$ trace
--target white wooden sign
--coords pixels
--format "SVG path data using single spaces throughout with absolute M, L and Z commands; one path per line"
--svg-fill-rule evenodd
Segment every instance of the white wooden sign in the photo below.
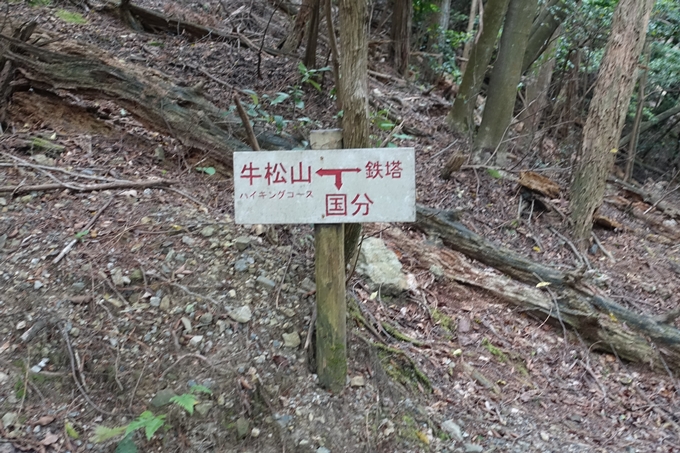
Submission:
M 235 221 L 239 224 L 350 223 L 379 222 L 415 222 L 415 153 L 413 148 L 376 148 L 369 149 L 239 152 L 233 153 L 234 167 L 234 183 Z

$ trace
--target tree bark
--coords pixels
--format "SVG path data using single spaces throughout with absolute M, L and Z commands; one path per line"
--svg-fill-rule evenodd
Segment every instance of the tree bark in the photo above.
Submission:
M 429 17 L 429 30 L 427 46 L 428 52 L 434 53 L 436 52 L 440 52 L 445 43 L 445 34 L 449 27 L 451 0 L 436 0 L 432 2 L 436 9 Z
M 649 121 L 642 123 L 640 127 L 639 133 L 642 133 L 656 126 L 661 124 L 676 114 L 680 113 L 680 98 L 677 105 L 657 115 Z M 622 138 L 619 142 L 619 147 L 622 147 L 629 143 L 632 137 L 632 134 L 628 134 Z
M 481 0 L 472 0 L 471 3 L 470 10 L 466 32 L 470 38 L 465 41 L 462 57 L 462 61 L 460 65 L 460 71 L 464 74 L 467 66 L 468 60 L 470 57 L 470 53 L 474 40 L 472 37 L 472 32 L 474 28 L 475 19 L 477 15 L 477 11 Z
M 458 268 L 446 273 L 455 280 L 480 287 L 510 302 L 562 322 L 576 329 L 585 340 L 590 342 L 595 349 L 611 351 L 628 360 L 650 364 L 653 368 L 663 369 L 665 363 L 674 371 L 680 370 L 680 330 L 646 315 L 633 312 L 614 302 L 596 293 L 580 282 L 580 274 L 566 273 L 534 262 L 508 249 L 499 246 L 470 231 L 458 221 L 456 213 L 436 210 L 418 205 L 416 227 L 427 232 L 435 232 L 447 246 L 528 285 L 520 285 L 515 282 L 477 271 L 460 260 Z M 537 283 L 549 283 L 550 292 L 536 288 Z
M 368 54 L 368 0 L 340 0 L 339 5 L 340 27 L 339 26 L 341 51 L 340 62 L 340 88 L 341 102 L 343 109 L 342 125 L 343 129 L 343 148 L 365 148 L 369 146 L 368 85 L 367 76 Z M 356 250 L 361 233 L 361 224 L 345 224 L 345 261 L 349 263 Z
M 496 160 L 500 166 L 505 165 L 507 155 L 506 150 L 508 146 L 499 146 L 512 119 L 518 85 L 522 74 L 522 62 L 516 55 L 524 55 L 533 17 L 537 7 L 537 0 L 511 0 L 508 9 L 501 38 L 499 53 L 492 72 L 489 89 L 481 125 L 477 135 L 474 148 L 477 157 L 483 152 L 487 150 L 491 152 L 498 150 Z
M 526 72 L 529 68 L 543 53 L 547 48 L 555 32 L 559 26 L 567 16 L 571 9 L 564 0 L 551 0 L 534 22 L 532 26 L 524 55 L 522 66 L 522 73 Z
M 392 41 L 391 52 L 394 68 L 403 76 L 407 75 L 409 67 L 410 49 L 412 10 L 412 0 L 394 0 L 394 9 L 392 17 L 391 38 Z
M 645 100 L 645 90 L 647 82 L 647 78 L 650 55 L 650 49 L 649 42 L 645 42 L 644 59 L 645 59 L 644 66 L 638 84 L 638 94 L 637 99 L 636 112 L 633 124 L 633 129 L 631 133 L 631 142 L 629 147 L 628 145 L 625 173 L 624 179 L 626 182 L 630 182 L 632 176 L 639 138 Z
M 509 0 L 488 0 L 481 20 L 483 24 L 476 39 L 460 85 L 458 94 L 447 117 L 447 122 L 454 131 L 461 134 L 467 134 L 474 131 L 475 127 L 473 116 L 477 96 L 481 88 L 486 70 L 491 58 L 501 25 L 507 9 Z
M 611 170 L 634 85 L 635 70 L 642 48 L 651 10 L 654 0 L 621 0 L 615 11 L 612 24 L 612 32 L 608 41 L 600 68 L 583 133 L 581 155 L 576 163 L 571 189 L 571 212 L 570 216 L 573 226 L 574 238 L 581 250 L 585 250 L 591 235 L 593 214 L 603 201 L 606 178 Z
M 298 13 L 295 17 L 295 21 L 290 32 L 281 46 L 281 50 L 286 53 L 294 53 L 299 48 L 307 28 L 308 22 L 310 22 L 315 10 L 315 5 L 318 5 L 319 0 L 303 0 Z
M 312 69 L 316 67 L 316 54 L 318 39 L 320 19 L 321 17 L 320 12 L 321 0 L 314 0 L 312 15 L 308 25 L 307 45 L 305 51 L 305 56 L 303 62 L 308 69 Z

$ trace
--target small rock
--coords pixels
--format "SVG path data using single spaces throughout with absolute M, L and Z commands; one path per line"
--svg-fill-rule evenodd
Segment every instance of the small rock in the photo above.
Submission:
M 159 391 L 158 391 L 150 403 L 153 407 L 158 408 L 166 405 L 170 403 L 171 398 L 177 395 L 172 389 L 164 389 Z
M 355 387 L 361 387 L 365 386 L 365 379 L 363 376 L 359 375 L 355 376 L 350 379 L 350 386 Z
M 237 433 L 239 438 L 243 438 L 247 436 L 249 429 L 249 422 L 246 418 L 242 417 L 241 417 L 237 419 L 236 424 Z
M 254 226 L 253 231 L 254 232 L 256 236 L 261 236 L 265 234 L 267 230 L 267 228 L 266 226 L 261 224 L 258 224 Z
M 159 306 L 160 309 L 164 311 L 168 311 L 170 308 L 171 301 L 169 296 L 165 295 L 161 300 Z
M 430 266 L 429 271 L 437 278 L 441 278 L 444 276 L 444 272 L 443 268 L 437 265 L 434 264 Z
M 187 334 L 190 334 L 193 330 L 191 322 L 187 317 L 183 317 L 179 320 L 182 322 L 184 329 Z
M 8 413 L 4 414 L 1 420 L 3 427 L 6 429 L 11 426 L 14 426 L 18 419 L 18 414 L 15 412 L 6 412 Z
M 115 286 L 123 286 L 128 284 L 132 282 L 131 281 L 129 277 L 123 275 L 122 270 L 119 268 L 115 268 L 111 270 L 111 277 L 113 282 Z
M 80 332 L 79 328 L 75 327 L 72 327 L 69 333 L 70 333 L 70 335 L 74 337 L 78 337 L 80 333 Z
M 234 269 L 238 272 L 244 272 L 248 270 L 249 264 L 247 260 L 242 258 L 235 261 L 234 265 Z
M 209 401 L 208 401 L 197 404 L 195 407 L 196 412 L 202 416 L 205 416 L 213 406 L 213 402 Z
M 276 422 L 283 428 L 285 428 L 292 420 L 292 416 L 287 414 L 282 416 L 277 416 L 275 415 Z
M 133 281 L 138 282 L 143 280 L 143 275 L 142 271 L 138 268 L 134 268 L 130 274 L 130 280 Z
M 218 331 L 220 334 L 224 332 L 225 331 L 227 327 L 227 323 L 223 320 L 219 319 L 216 323 L 218 330 Z
M 289 334 L 285 333 L 283 334 L 284 346 L 292 348 L 296 348 L 300 346 L 301 342 L 301 340 L 299 334 L 295 331 Z
M 0 385 L 2 385 L 6 383 L 9 379 L 9 375 L 3 372 L 0 372 Z
M 196 240 L 191 237 L 187 235 L 183 235 L 181 240 L 183 244 L 190 246 L 194 246 L 196 242 Z
M 32 195 L 26 195 L 19 198 L 19 200 L 23 203 L 29 203 L 31 200 L 32 202 L 33 197 Z
M 161 298 L 156 296 L 154 296 L 149 299 L 149 304 L 154 307 L 159 307 L 161 302 Z
M 452 420 L 450 419 L 443 422 L 440 428 L 453 439 L 459 442 L 463 440 L 462 431 L 459 425 Z
M 212 313 L 208 312 L 207 312 L 202 315 L 201 315 L 199 319 L 199 323 L 203 325 L 209 325 L 213 322 L 213 317 Z
M 251 309 L 246 304 L 245 306 L 238 308 L 234 310 L 229 313 L 229 317 L 236 321 L 240 323 L 247 323 L 251 320 L 252 316 Z
M 42 154 L 37 154 L 32 156 L 32 158 L 37 164 L 42 165 L 50 166 L 54 166 L 55 162 L 55 160 L 46 156 L 47 155 L 40 153 Z
M 258 428 L 254 427 L 251 432 L 251 437 L 256 438 L 260 436 L 261 430 Z
M 272 280 L 264 276 L 261 276 L 257 277 L 256 282 L 262 287 L 268 289 L 273 289 L 276 287 L 276 283 Z
M 289 318 L 293 318 L 295 316 L 295 312 L 294 310 L 290 308 L 283 307 L 279 309 L 285 316 Z
M 242 251 L 249 247 L 250 245 L 250 238 L 246 236 L 241 236 L 236 238 L 235 238 L 233 242 L 238 251 Z
M 6 198 L 2 197 L 0 197 L 0 206 L 5 206 L 7 205 L 7 201 Z
M 85 288 L 85 283 L 83 282 L 77 282 L 73 284 L 72 287 L 75 293 L 81 293 Z
M 331 452 L 328 448 L 321 446 L 323 447 L 319 447 L 316 451 L 316 453 L 331 453 Z
M 23 330 L 25 329 L 27 324 L 26 321 L 22 320 L 17 323 L 16 329 L 19 330 Z
M 464 445 L 465 453 L 482 453 L 484 449 L 483 448 L 482 446 L 475 444 L 469 443 L 465 443 Z
M 227 296 L 232 299 L 236 297 L 236 291 L 233 289 L 232 289 L 228 291 Z
M 256 357 L 255 356 L 254 362 L 257 364 L 263 364 L 266 360 L 266 356 L 263 354 Z
M 372 291 L 380 290 L 382 294 L 397 295 L 408 288 L 408 283 L 406 278 L 402 271 L 402 265 L 397 256 L 392 250 L 388 249 L 384 242 L 378 238 L 368 238 L 363 241 L 360 250 L 356 268 L 356 272 L 361 275 L 367 277 L 369 285 Z
M 34 289 L 37 290 L 38 290 L 44 286 L 44 285 L 41 281 L 37 280 L 34 283 Z
M 541 431 L 540 434 L 541 439 L 546 442 L 550 440 L 550 436 L 547 432 L 543 431 Z
M 214 233 L 214 228 L 211 226 L 205 226 L 200 232 L 200 234 L 204 237 L 211 237 Z
M 189 342 L 189 345 L 193 347 L 198 347 L 198 346 L 203 340 L 204 336 L 202 335 L 194 335 Z

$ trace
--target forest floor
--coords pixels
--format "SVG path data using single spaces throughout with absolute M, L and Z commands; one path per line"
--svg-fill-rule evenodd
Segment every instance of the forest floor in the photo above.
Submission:
M 0 452 L 132 451 L 132 446 L 117 439 L 94 443 L 96 426 L 122 427 L 146 411 L 165 416 L 164 426 L 148 442 L 141 433 L 133 438 L 141 451 L 192 452 L 680 452 L 680 404 L 678 377 L 596 351 L 570 330 L 511 306 L 478 289 L 445 279 L 438 268 L 415 259 L 423 250 L 447 259 L 466 259 L 406 224 L 366 225 L 364 233 L 381 237 L 398 255 L 414 286 L 398 298 L 376 297 L 356 274 L 348 285 L 354 306 L 368 319 L 390 322 L 417 343 L 382 335 L 382 341 L 403 353 L 382 352 L 366 343 L 373 335 L 353 317 L 348 322 L 349 384 L 338 396 L 320 389 L 309 367 L 305 346 L 314 304 L 313 231 L 309 225 L 250 227 L 233 224 L 233 172 L 210 157 L 184 148 L 166 131 L 148 130 L 113 102 L 53 96 L 32 90 L 14 93 L 8 114 L 11 127 L 0 136 L 0 186 L 90 181 L 167 179 L 173 188 L 132 188 L 85 192 L 62 190 L 0 195 Z M 449 103 L 436 90 L 426 95 L 417 84 L 372 77 L 369 82 L 372 99 L 399 112 L 409 129 L 391 138 L 396 144 L 416 148 L 418 202 L 432 207 L 463 211 L 462 220 L 472 231 L 540 262 L 564 269 L 576 268 L 576 256 L 555 231 L 568 236 L 568 227 L 558 213 L 533 206 L 517 212 L 523 198 L 513 174 L 532 168 L 561 185 L 562 193 L 551 202 L 565 213 L 570 163 L 568 149 L 547 137 L 533 156 L 517 155 L 512 171 L 502 174 L 482 168 L 465 168 L 444 182 L 438 174 L 449 153 L 461 146 L 443 126 Z M 205 96 L 222 109 L 229 109 L 232 93 L 214 79 L 257 93 L 259 109 L 289 121 L 284 130 L 302 138 L 311 130 L 339 126 L 326 76 L 321 92 L 302 82 L 296 58 L 264 56 L 259 79 L 257 51 L 212 41 L 189 42 L 183 37 L 132 32 L 113 16 L 91 11 L 79 25 L 60 8 L 9 3 L 7 17 L 13 26 L 33 18 L 40 24 L 36 33 L 98 47 L 120 60 L 154 69 L 189 87 L 202 82 Z M 595 247 L 589 256 L 598 284 L 608 296 L 630 308 L 652 315 L 664 314 L 680 304 L 680 246 L 607 203 L 602 211 L 625 228 L 594 230 L 613 261 Z M 227 13 L 218 2 L 200 4 L 142 1 L 143 5 L 202 24 L 243 31 L 263 27 L 273 10 L 256 2 L 229 2 Z M 290 101 L 270 106 L 269 99 L 300 89 L 305 108 L 296 110 Z M 273 44 L 284 36 L 285 22 L 279 16 L 270 23 L 268 39 Z M 193 416 L 168 400 L 174 395 L 195 397 Z M 379 109 L 371 108 L 376 144 L 386 137 Z M 378 53 L 373 47 L 371 69 L 389 74 Z M 650 181 L 645 188 L 664 192 L 664 182 Z M 62 249 L 76 238 L 72 250 L 54 264 Z M 680 207 L 678 192 L 665 199 Z

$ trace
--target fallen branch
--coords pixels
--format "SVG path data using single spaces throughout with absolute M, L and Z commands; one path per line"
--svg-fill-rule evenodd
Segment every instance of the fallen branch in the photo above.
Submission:
M 81 185 L 73 183 L 57 183 L 34 185 L 0 186 L 0 193 L 5 192 L 10 192 L 17 194 L 38 191 L 48 191 L 66 189 L 78 192 L 85 192 L 134 188 L 167 187 L 173 183 L 171 180 L 160 180 L 138 181 L 119 181 L 110 183 L 90 185 Z
M 105 206 L 96 213 L 90 220 L 84 228 L 83 231 L 89 230 L 94 224 L 99 217 L 110 205 L 115 197 L 111 197 Z M 64 248 L 52 262 L 52 264 L 56 264 L 67 254 L 68 254 L 73 247 L 77 242 L 79 238 L 75 238 Z

